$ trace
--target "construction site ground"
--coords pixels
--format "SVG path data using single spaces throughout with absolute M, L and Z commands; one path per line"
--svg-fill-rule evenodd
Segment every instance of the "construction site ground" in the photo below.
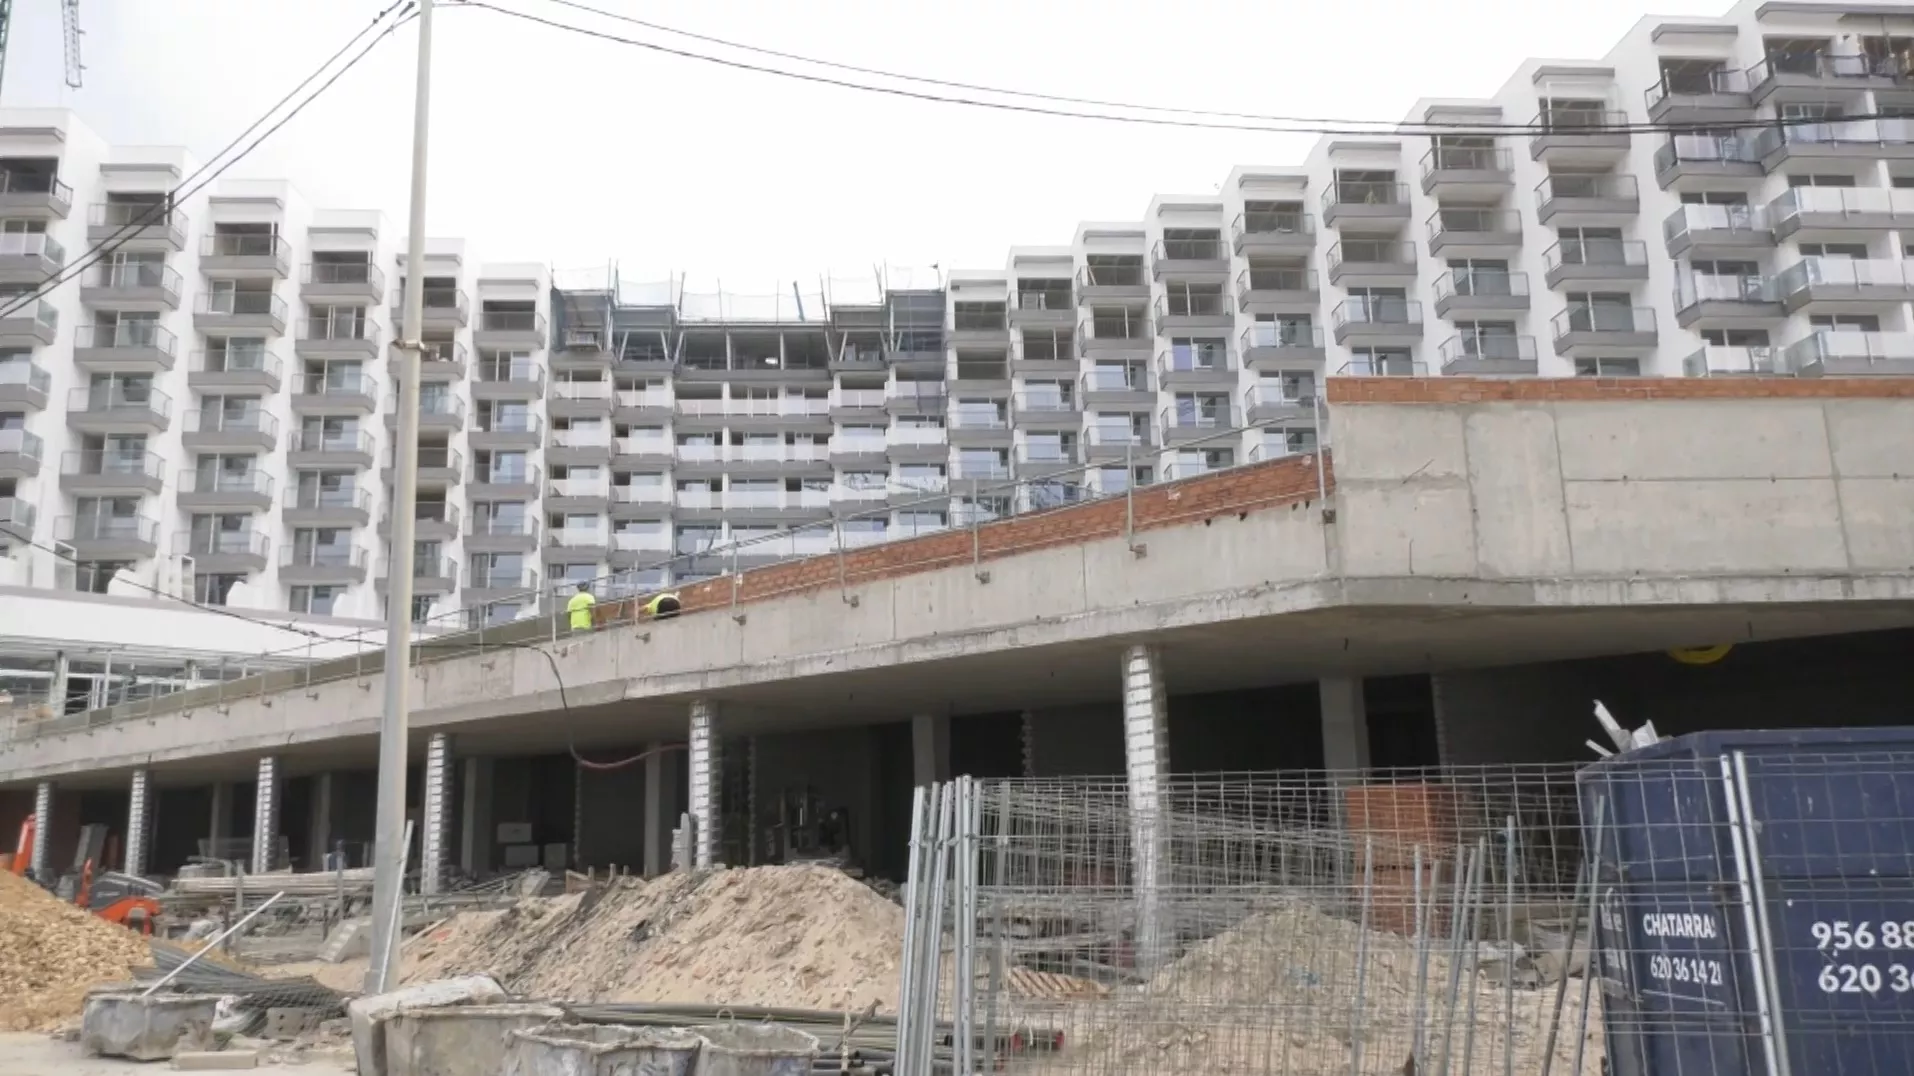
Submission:
M 0 1076 L 120 1076 L 132 1073 L 150 1074 L 169 1070 L 163 1065 L 112 1059 L 82 1057 L 79 1045 L 38 1033 L 0 1033 Z M 303 1076 L 346 1076 L 357 1071 L 349 1058 L 309 1056 L 296 1063 L 281 1063 L 262 1056 L 257 1071 L 297 1072 Z

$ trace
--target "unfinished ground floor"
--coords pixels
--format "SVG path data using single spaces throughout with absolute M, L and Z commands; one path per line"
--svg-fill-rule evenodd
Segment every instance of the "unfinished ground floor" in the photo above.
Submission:
M 1359 770 L 1381 775 L 1587 759 L 1597 698 L 1631 727 L 1651 720 L 1664 735 L 1720 728 L 1902 724 L 1914 717 L 1914 628 L 1756 642 L 1699 652 L 1650 651 L 1568 660 L 1301 680 L 1274 672 L 1261 684 L 1251 669 L 1220 690 L 1176 680 L 1176 664 L 1154 647 L 1133 645 L 1111 655 L 1103 697 L 986 712 L 899 713 L 891 720 L 779 720 L 774 708 L 696 699 L 675 731 L 648 719 L 641 732 L 621 738 L 615 714 L 547 714 L 509 730 L 424 733 L 408 783 L 413 865 L 436 886 L 528 868 L 662 872 L 674 862 L 755 864 L 834 857 L 877 877 L 903 877 L 912 787 L 951 776 L 1102 777 L 1135 783 L 1173 774 L 1249 771 Z M 374 825 L 375 743 L 362 739 L 311 751 L 72 778 L 0 791 L 0 823 L 8 834 L 36 815 L 42 834 L 32 866 L 59 875 L 84 863 L 167 876 L 199 856 L 235 861 L 249 870 L 369 866 Z

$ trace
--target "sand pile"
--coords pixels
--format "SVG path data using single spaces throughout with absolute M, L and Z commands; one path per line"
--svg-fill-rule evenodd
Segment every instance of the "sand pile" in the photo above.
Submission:
M 483 971 L 516 993 L 572 1001 L 684 1002 L 846 1010 L 861 1009 L 874 1001 L 886 1011 L 895 1011 L 903 910 L 854 879 L 828 867 L 799 865 L 669 875 L 649 883 L 627 880 L 587 893 L 524 902 L 507 910 L 463 914 L 411 945 L 409 981 Z
M 0 872 L 0 1031 L 40 1030 L 69 1021 L 80 1015 L 86 991 L 99 984 L 131 981 L 130 968 L 152 964 L 147 944 L 138 934 L 59 901 L 39 887 L 8 872 Z

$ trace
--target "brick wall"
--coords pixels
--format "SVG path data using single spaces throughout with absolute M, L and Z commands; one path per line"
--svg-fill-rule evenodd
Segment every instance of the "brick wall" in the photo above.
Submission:
M 1493 379 L 1444 376 L 1436 378 L 1384 377 L 1334 377 L 1327 380 L 1327 401 L 1333 405 L 1365 404 L 1459 404 L 1480 402 L 1686 400 L 1707 399 L 1914 398 L 1914 377 L 1834 378 L 1635 378 Z
M 758 601 L 793 593 L 910 575 L 956 564 L 989 561 L 1021 553 L 1121 536 L 1125 530 L 1126 498 L 1112 496 L 1087 503 L 985 523 L 974 530 L 962 529 L 765 567 L 715 579 L 678 589 L 685 612 L 728 606 L 737 603 Z M 1133 497 L 1136 530 L 1140 531 L 1307 502 L 1319 496 L 1319 482 L 1333 490 L 1333 473 L 1325 454 L 1320 477 L 1317 456 L 1291 457 L 1137 489 Z M 600 603 L 595 612 L 600 623 L 632 617 L 632 602 Z

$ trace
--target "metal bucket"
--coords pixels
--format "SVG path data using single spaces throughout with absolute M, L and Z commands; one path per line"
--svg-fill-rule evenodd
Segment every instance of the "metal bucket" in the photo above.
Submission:
M 212 1041 L 212 1026 L 220 998 L 215 995 L 155 994 L 149 997 L 130 992 L 106 992 L 89 995 L 84 1004 L 80 1044 L 84 1055 L 122 1057 L 145 1062 L 173 1058 L 176 1053 L 209 1049 Z
M 512 1032 L 546 1026 L 562 1016 L 555 1007 L 532 1004 L 495 1004 L 462 1006 L 406 1011 L 393 1016 L 385 1027 L 385 1074 L 391 1076 L 488 1076 L 502 1071 Z
M 702 1041 L 690 1032 L 675 1029 L 585 1024 L 563 1024 L 512 1032 L 504 1070 L 505 1076 L 689 1076 Z
M 808 1076 L 820 1049 L 819 1041 L 810 1034 L 778 1024 L 730 1024 L 689 1028 L 701 1041 L 693 1076 Z

